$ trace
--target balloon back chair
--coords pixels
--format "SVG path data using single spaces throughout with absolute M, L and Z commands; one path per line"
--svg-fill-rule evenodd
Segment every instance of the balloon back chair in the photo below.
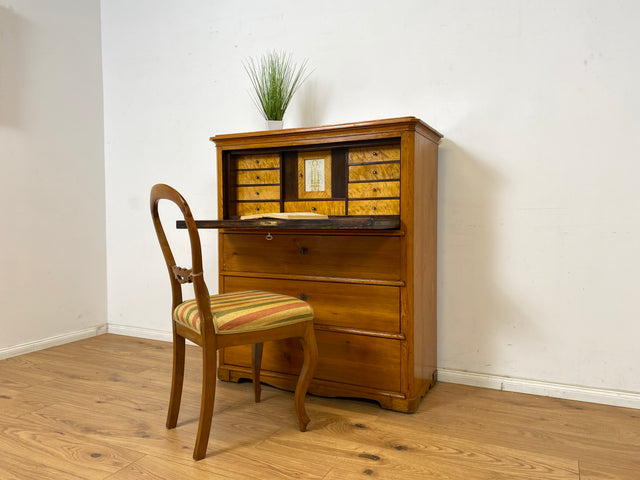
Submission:
M 170 429 L 176 427 L 181 398 L 185 367 L 185 338 L 201 347 L 203 364 L 202 394 L 198 429 L 193 456 L 196 461 L 205 458 L 213 414 L 217 373 L 217 349 L 239 345 L 252 345 L 252 361 L 254 396 L 255 403 L 260 401 L 260 370 L 263 342 L 295 337 L 299 338 L 303 349 L 303 363 L 294 394 L 294 403 L 300 430 L 305 431 L 310 420 L 304 406 L 305 396 L 317 364 L 317 346 L 314 332 L 313 311 L 308 303 L 293 297 L 262 291 L 249 290 L 210 296 L 203 274 L 201 244 L 197 228 L 188 204 L 178 191 L 167 185 L 159 184 L 152 188 L 150 196 L 151 213 L 155 229 L 169 273 L 172 293 L 173 366 L 170 398 L 166 426 Z M 159 216 L 158 207 L 160 200 L 167 200 L 177 205 L 182 212 L 189 234 L 191 253 L 191 269 L 177 266 Z M 195 295 L 194 299 L 183 301 L 182 288 L 184 283 L 192 283 Z

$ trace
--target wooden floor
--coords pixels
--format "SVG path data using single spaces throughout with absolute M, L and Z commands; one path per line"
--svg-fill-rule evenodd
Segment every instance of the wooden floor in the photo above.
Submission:
M 417 414 L 388 412 L 369 402 L 308 396 L 307 408 L 312 420 L 307 433 L 298 432 L 291 393 L 264 386 L 262 404 L 253 404 L 251 383 L 233 384 L 219 382 L 212 430 L 207 458 L 197 463 L 191 459 L 199 409 L 200 369 L 199 348 L 189 348 L 187 379 L 178 429 L 164 429 L 169 384 L 171 344 L 114 335 L 105 335 L 0 361 L 0 479 L 115 479 L 310 479 L 343 480 L 359 478 L 410 479 L 640 479 L 640 411 L 440 383 L 425 397 Z

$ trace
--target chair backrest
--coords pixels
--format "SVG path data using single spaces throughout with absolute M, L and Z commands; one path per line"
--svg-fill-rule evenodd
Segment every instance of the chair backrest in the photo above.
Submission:
M 194 291 L 200 315 L 202 328 L 202 334 L 213 332 L 208 289 L 204 280 L 202 262 L 202 255 L 200 238 L 195 222 L 188 204 L 181 194 L 170 186 L 163 184 L 157 184 L 152 187 L 150 197 L 150 204 L 152 219 L 170 277 L 172 293 L 172 310 L 183 302 L 182 291 L 182 283 L 193 283 Z M 160 200 L 167 200 L 173 202 L 181 211 L 186 224 L 190 241 L 191 255 L 191 268 L 185 268 L 177 266 L 163 227 L 159 214 L 158 207 Z

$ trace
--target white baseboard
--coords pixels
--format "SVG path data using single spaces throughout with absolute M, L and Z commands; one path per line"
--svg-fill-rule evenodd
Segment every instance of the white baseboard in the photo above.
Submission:
M 640 393 L 569 385 L 508 377 L 474 373 L 447 369 L 438 369 L 438 380 L 440 381 L 479 387 L 565 399 L 631 408 L 640 409 Z
M 167 331 L 121 325 L 108 323 L 108 333 L 126 336 L 171 342 L 173 341 L 173 335 L 171 330 Z
M 0 349 L 0 359 L 8 358 L 49 348 L 107 333 L 107 324 L 102 324 L 82 330 L 54 336 L 47 338 Z

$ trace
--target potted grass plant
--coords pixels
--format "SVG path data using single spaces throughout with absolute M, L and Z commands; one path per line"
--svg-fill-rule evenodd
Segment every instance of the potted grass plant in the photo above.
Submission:
M 304 60 L 300 65 L 293 62 L 291 55 L 284 52 L 272 51 L 257 59 L 249 57 L 243 64 L 252 84 L 253 90 L 251 91 L 253 100 L 267 122 L 267 127 L 271 129 L 282 128 L 283 117 L 293 96 L 309 75 L 306 70 L 308 60 Z

